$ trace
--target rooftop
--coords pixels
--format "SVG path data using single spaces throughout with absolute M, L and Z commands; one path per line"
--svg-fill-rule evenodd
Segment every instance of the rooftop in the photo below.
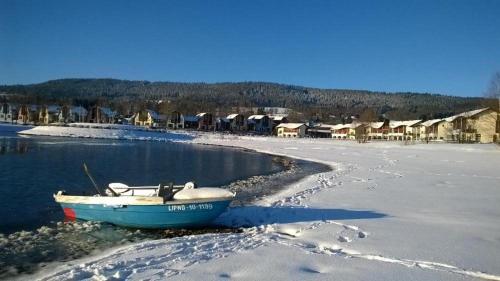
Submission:
M 483 109 L 479 109 L 465 112 L 449 117 L 444 119 L 445 120 L 448 122 L 452 122 L 456 119 L 461 117 L 466 118 L 468 118 L 478 114 L 485 111 L 489 109 L 490 108 L 481 108 Z
M 303 123 L 282 123 L 277 126 L 277 128 L 281 128 L 296 129 L 302 126 L 307 126 Z
M 263 118 L 267 116 L 268 115 L 252 115 L 247 118 L 250 120 L 254 119 L 258 120 Z
M 421 122 L 423 120 L 409 120 L 407 121 L 390 121 L 389 126 L 391 128 L 396 128 L 402 126 L 413 126 Z

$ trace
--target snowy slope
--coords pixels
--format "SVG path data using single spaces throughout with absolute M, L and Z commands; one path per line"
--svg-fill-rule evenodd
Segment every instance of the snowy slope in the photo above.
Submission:
M 286 188 L 283 192 L 266 198 L 254 205 L 230 209 L 218 219 L 218 223 L 236 227 L 246 227 L 242 233 L 209 234 L 146 242 L 121 248 L 104 255 L 70 263 L 40 274 L 41 280 L 92 279 L 163 280 L 166 276 L 180 280 L 217 280 L 227 278 L 242 280 L 422 280 L 500 280 L 500 203 L 500 150 L 498 146 L 488 145 L 423 144 L 406 146 L 393 142 L 359 144 L 352 142 L 307 139 L 297 140 L 257 137 L 221 137 L 207 134 L 193 141 L 199 143 L 235 146 L 326 163 L 335 169 L 331 172 L 312 175 Z

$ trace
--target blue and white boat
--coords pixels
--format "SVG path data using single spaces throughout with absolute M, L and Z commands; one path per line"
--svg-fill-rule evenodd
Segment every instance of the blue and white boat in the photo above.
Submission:
M 117 225 L 126 227 L 156 229 L 196 227 L 207 225 L 225 211 L 236 194 L 225 189 L 206 187 L 197 189 L 194 183 L 190 182 L 182 186 L 149 186 L 131 187 L 118 183 L 111 183 L 104 193 L 92 196 L 80 196 L 68 195 L 61 191 L 54 195 L 55 201 L 62 206 L 65 216 L 69 219 L 77 219 L 106 222 Z

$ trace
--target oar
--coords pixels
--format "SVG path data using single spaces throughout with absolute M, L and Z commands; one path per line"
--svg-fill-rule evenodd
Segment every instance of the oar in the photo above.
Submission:
M 90 173 L 86 164 L 87 163 L 83 163 L 83 167 L 86 174 L 89 178 L 96 190 L 101 196 L 105 196 L 106 194 L 102 191 L 101 190 L 96 183 L 94 179 Z M 114 190 L 110 189 L 114 196 L 118 196 L 118 195 Z

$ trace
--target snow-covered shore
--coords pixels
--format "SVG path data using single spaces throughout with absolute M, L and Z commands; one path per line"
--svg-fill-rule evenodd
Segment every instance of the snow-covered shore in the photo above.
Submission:
M 233 227 L 246 227 L 242 233 L 225 233 L 178 237 L 173 239 L 150 241 L 120 248 L 108 253 L 68 263 L 54 269 L 42 271 L 37 277 L 42 280 L 92 279 L 103 280 L 161 280 L 167 277 L 180 280 L 215 280 L 228 278 L 246 280 L 450 280 L 468 280 L 473 279 L 500 280 L 500 225 L 498 221 L 500 214 L 500 148 L 494 145 L 421 144 L 404 146 L 395 142 L 383 142 L 362 144 L 346 141 L 225 136 L 206 134 L 193 139 L 194 143 L 232 146 L 325 163 L 334 167 L 333 171 L 309 176 L 274 195 L 266 197 L 255 205 L 233 208 L 220 217 L 217 223 Z
M 88 138 L 113 139 L 134 140 L 172 141 L 179 142 L 193 140 L 193 135 L 184 132 L 158 131 L 142 129 L 138 127 L 126 125 L 100 124 L 82 123 L 76 123 L 65 126 L 39 126 L 18 132 L 19 134 L 26 135 L 52 136 L 61 137 Z

